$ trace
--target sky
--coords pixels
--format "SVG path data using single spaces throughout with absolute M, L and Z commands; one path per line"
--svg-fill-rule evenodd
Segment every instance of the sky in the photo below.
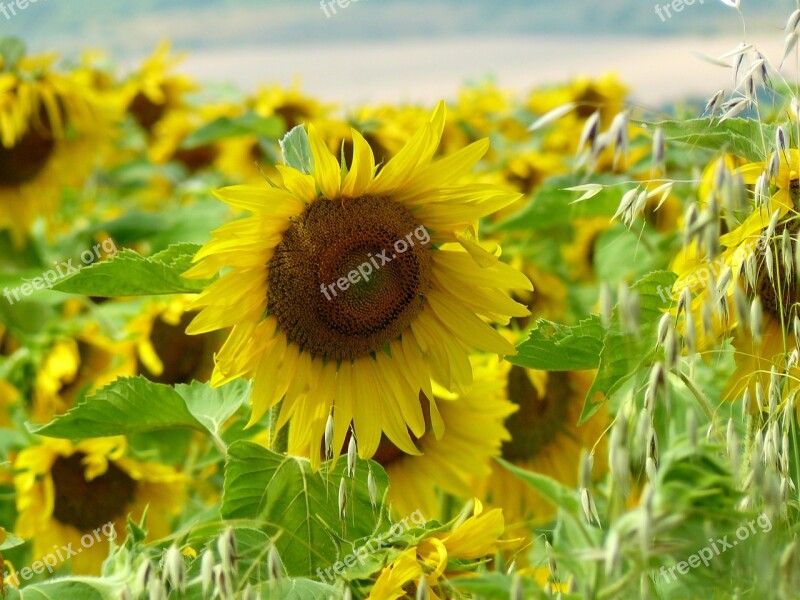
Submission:
M 429 101 L 437 97 L 452 97 L 462 83 L 492 78 L 502 85 L 520 90 L 581 75 L 596 76 L 609 71 L 618 72 L 643 102 L 658 103 L 685 96 L 710 96 L 725 80 L 725 74 L 696 58 L 695 53 L 722 54 L 744 38 L 739 13 L 718 0 L 340 0 L 345 7 L 329 0 L 255 0 L 30 0 L 22 11 L 9 0 L 0 5 L 0 35 L 18 35 L 35 51 L 54 51 L 71 58 L 87 47 L 107 50 L 124 69 L 131 69 L 163 39 L 170 39 L 176 49 L 188 51 L 184 69 L 203 80 L 230 83 L 248 90 L 268 81 L 289 84 L 298 78 L 309 92 L 340 101 Z M 757 39 L 779 63 L 785 20 L 795 7 L 794 0 L 741 0 L 748 41 Z

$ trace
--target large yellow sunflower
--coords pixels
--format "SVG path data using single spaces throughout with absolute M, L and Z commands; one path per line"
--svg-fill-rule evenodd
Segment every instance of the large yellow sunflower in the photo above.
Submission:
M 75 554 L 65 552 L 61 555 L 71 562 L 72 571 L 77 574 L 99 574 L 101 565 L 108 553 L 108 533 L 113 530 L 119 536 L 124 536 L 128 514 L 139 522 L 147 506 L 147 526 L 149 539 L 157 539 L 170 533 L 168 518 L 180 511 L 185 494 L 185 479 L 183 474 L 168 466 L 156 463 L 143 463 L 126 456 L 126 440 L 122 437 L 93 439 L 74 444 L 66 440 L 45 438 L 41 444 L 24 449 L 17 456 L 13 464 L 18 515 L 15 531 L 21 538 L 33 541 L 33 557 L 43 557 L 70 544 Z
M 459 177 L 468 172 L 487 150 L 488 141 L 479 141 L 440 161 L 432 161 L 446 120 L 444 103 L 439 104 L 428 123 L 413 135 L 404 148 L 377 172 L 372 151 L 361 135 L 353 130 L 355 156 L 348 170 L 343 169 L 311 124 L 307 130 L 314 162 L 313 176 L 281 165 L 282 187 L 235 186 L 218 191 L 220 199 L 255 214 L 221 227 L 195 257 L 196 264 L 186 276 L 206 279 L 224 268 L 230 269 L 198 297 L 193 307 L 204 307 L 186 331 L 195 334 L 232 326 L 233 330 L 218 355 L 212 385 L 219 385 L 241 376 L 254 378 L 251 425 L 283 399 L 279 420 L 282 425 L 294 416 L 308 427 L 299 445 L 309 446 L 313 465 L 319 461 L 318 451 L 329 415 L 333 417 L 332 453 L 337 456 L 352 422 L 362 459 L 375 454 L 383 433 L 406 454 L 419 454 L 411 436 L 422 437 L 426 428 L 419 392 L 427 397 L 434 435 L 441 438 L 444 427 L 430 384 L 433 378 L 450 391 L 462 391 L 473 382 L 468 347 L 500 354 L 512 354 L 515 348 L 487 322 L 507 323 L 510 316 L 525 316 L 528 309 L 510 299 L 507 290 L 532 287 L 524 276 L 481 248 L 474 238 L 479 219 L 518 199 L 518 195 L 481 184 L 459 185 Z
M 16 243 L 21 244 L 34 221 L 43 216 L 50 225 L 60 204 L 62 188 L 81 184 L 91 171 L 110 136 L 110 124 L 114 118 L 92 89 L 82 84 L 80 78 L 57 72 L 53 68 L 54 56 L 22 57 L 19 62 L 11 64 L 0 58 L 0 229 L 9 229 Z

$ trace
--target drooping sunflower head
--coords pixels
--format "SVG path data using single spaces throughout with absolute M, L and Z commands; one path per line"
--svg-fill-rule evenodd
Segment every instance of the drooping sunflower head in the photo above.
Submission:
M 577 485 L 582 450 L 593 450 L 598 458 L 595 462 L 596 475 L 602 472 L 604 464 L 600 458 L 605 455 L 603 433 L 608 424 L 607 410 L 603 408 L 583 425 L 578 425 L 585 398 L 593 378 L 593 371 L 547 372 L 528 369 L 515 365 L 505 365 L 506 396 L 518 409 L 507 418 L 505 424 L 511 438 L 503 444 L 501 454 L 504 459 L 516 465 L 551 477 L 570 487 Z M 487 496 L 493 505 L 502 507 L 510 528 L 525 536 L 528 521 L 544 522 L 554 516 L 554 508 L 533 490 L 496 464 L 486 486 Z
M 183 59 L 181 55 L 170 56 L 170 44 L 165 41 L 159 45 L 152 56 L 145 60 L 141 67 L 126 80 L 122 87 L 120 95 L 128 113 L 145 132 L 152 135 L 156 124 L 174 109 L 179 109 L 184 106 L 186 93 L 194 90 L 196 86 L 188 77 L 171 73 L 173 67 Z
M 312 125 L 307 128 L 312 160 L 309 172 L 278 166 L 284 184 L 280 188 L 236 186 L 218 191 L 220 199 L 255 214 L 221 227 L 194 259 L 200 262 L 185 275 L 204 278 L 226 266 L 231 269 L 199 296 L 193 306 L 204 308 L 187 330 L 193 334 L 232 326 L 230 336 L 218 355 L 212 383 L 219 385 L 241 375 L 254 378 L 252 423 L 284 398 L 278 423 L 284 423 L 295 414 L 308 426 L 301 446 L 318 449 L 329 415 L 334 421 L 333 453 L 337 455 L 352 423 L 362 458 L 375 454 L 383 432 L 399 447 L 415 450 L 410 434 L 420 438 L 426 430 L 419 392 L 427 398 L 434 427 L 441 422 L 431 384 L 433 378 L 449 390 L 464 390 L 473 380 L 466 349 L 476 348 L 495 353 L 514 353 L 514 348 L 488 322 L 507 323 L 510 316 L 526 316 L 527 309 L 509 299 L 507 289 L 530 288 L 530 281 L 475 242 L 476 221 L 516 200 L 518 195 L 488 185 L 458 183 L 487 150 L 487 141 L 479 141 L 440 161 L 432 161 L 444 127 L 445 110 L 442 102 L 431 118 L 388 163 L 378 170 L 370 147 L 359 133 L 353 130 L 353 163 L 340 166 Z M 320 460 L 312 449 L 312 463 Z
M 167 517 L 179 511 L 185 490 L 185 480 L 182 474 L 170 467 L 155 463 L 143 463 L 126 456 L 125 438 L 98 438 L 74 444 L 66 440 L 46 438 L 42 443 L 22 450 L 13 462 L 18 515 L 15 529 L 22 537 L 33 540 L 35 555 L 42 556 L 69 543 L 82 550 L 70 558 L 72 572 L 79 574 L 99 574 L 101 565 L 108 552 L 107 540 L 124 533 L 128 514 L 135 520 L 140 520 L 147 506 L 147 525 L 152 539 L 168 533 Z M 97 532 L 104 534 L 94 545 L 80 547 L 81 536 Z
M 62 73 L 55 70 L 53 56 L 25 56 L 21 42 L 16 60 L 0 57 L 0 228 L 9 228 L 16 242 L 21 243 L 34 220 L 42 215 L 51 223 L 58 206 L 62 187 L 80 184 L 89 173 L 110 135 L 110 124 L 114 119 L 113 111 L 101 103 L 95 91 L 84 82 L 77 72 Z

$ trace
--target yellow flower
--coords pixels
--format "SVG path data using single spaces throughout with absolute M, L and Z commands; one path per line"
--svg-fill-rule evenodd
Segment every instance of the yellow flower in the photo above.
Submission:
M 499 456 L 501 444 L 511 438 L 502 423 L 515 408 L 505 397 L 505 380 L 497 377 L 498 356 L 479 355 L 471 358 L 473 370 L 473 384 L 469 391 L 461 395 L 449 393 L 435 385 L 433 389 L 444 426 L 444 435 L 438 440 L 429 427 L 421 438 L 414 440 L 421 455 L 408 455 L 383 436 L 373 459 L 383 466 L 389 477 L 389 497 L 394 515 L 403 516 L 418 510 L 428 519 L 438 518 L 440 512 L 437 491 L 441 490 L 464 500 L 473 497 L 477 490 L 477 482 L 490 474 L 490 457 Z M 299 454 L 292 446 L 294 434 L 290 434 L 289 453 Z M 298 422 L 296 427 L 303 428 L 305 424 Z
M 498 509 L 484 511 L 482 503 L 476 497 L 472 515 L 448 532 L 432 534 L 423 539 L 416 547 L 409 548 L 399 554 L 392 563 L 383 569 L 376 581 L 367 600 L 393 600 L 406 596 L 405 587 L 417 582 L 424 576 L 429 587 L 429 597 L 433 599 L 443 598 L 443 590 L 438 588 L 441 581 L 447 575 L 455 576 L 461 574 L 453 568 L 448 569 L 448 560 L 474 560 L 493 555 L 497 550 L 516 544 L 516 540 L 502 541 L 500 539 L 504 532 L 504 521 L 502 512 Z
M 78 336 L 56 342 L 48 352 L 36 376 L 34 385 L 32 419 L 38 422 L 46 422 L 70 409 L 79 395 L 88 394 L 104 386 L 119 377 L 135 375 L 134 357 L 129 344 L 112 340 L 101 334 L 96 324 L 91 324 Z
M 49 226 L 53 224 L 64 187 L 80 185 L 89 174 L 106 147 L 111 134 L 110 125 L 116 117 L 94 92 L 71 73 L 57 73 L 52 66 L 54 58 L 49 56 L 23 57 L 17 65 L 4 65 L 0 59 L 0 229 L 9 229 L 16 244 L 22 244 L 31 226 L 37 218 L 44 217 Z
M 42 444 L 26 448 L 19 453 L 13 463 L 18 515 L 15 531 L 21 538 L 33 541 L 33 557 L 44 557 L 69 544 L 76 553 L 71 556 L 65 551 L 61 557 L 71 562 L 72 571 L 77 574 L 99 574 L 101 564 L 108 554 L 108 539 L 125 535 L 127 515 L 139 522 L 147 507 L 148 538 L 152 540 L 169 534 L 168 517 L 180 512 L 185 494 L 185 477 L 172 467 L 154 463 L 143 463 L 126 456 L 126 441 L 122 437 L 93 439 L 74 444 L 66 440 L 44 438 Z
M 170 73 L 174 66 L 184 59 L 181 55 L 170 57 L 170 44 L 164 40 L 157 48 L 153 55 L 144 62 L 138 71 L 131 75 L 124 83 L 120 92 L 122 103 L 133 118 L 150 136 L 154 133 L 154 126 L 173 109 L 179 109 L 185 106 L 185 95 L 197 87 L 188 77 Z
M 575 281 L 590 282 L 595 279 L 594 264 L 597 243 L 601 235 L 611 227 L 612 223 L 608 217 L 586 217 L 574 219 L 571 224 L 574 230 L 574 239 L 562 249 L 563 258 L 570 270 L 570 276 Z
M 219 333 L 212 333 L 195 336 L 185 334 L 186 328 L 198 312 L 187 309 L 190 300 L 189 296 L 174 296 L 146 302 L 140 314 L 132 318 L 125 328 L 136 348 L 137 372 L 154 382 L 172 385 L 182 383 L 189 383 L 193 380 L 204 382 L 210 379 L 213 368 L 213 356 L 224 340 Z
M 500 363 L 507 377 L 508 398 L 520 408 L 506 420 L 506 426 L 513 438 L 502 447 L 502 458 L 528 470 L 549 476 L 569 487 L 577 486 L 583 448 L 595 451 L 595 469 L 597 475 L 604 470 L 605 442 L 603 435 L 608 423 L 608 414 L 605 405 L 584 425 L 578 426 L 583 404 L 594 377 L 594 371 L 549 372 L 532 370 Z M 555 516 L 555 508 L 546 499 L 496 463 L 486 484 L 486 496 L 492 505 L 502 507 L 510 529 L 515 535 L 530 536 L 530 523 L 545 523 Z
M 353 130 L 354 158 L 346 174 L 312 125 L 307 128 L 314 162 L 314 176 L 279 165 L 284 187 L 235 186 L 218 191 L 220 199 L 255 214 L 221 227 L 195 257 L 198 263 L 185 276 L 203 279 L 229 268 L 197 298 L 192 307 L 204 307 L 186 331 L 193 334 L 233 327 L 218 355 L 212 382 L 215 387 L 238 377 L 253 377 L 251 426 L 281 400 L 278 428 L 294 418 L 307 426 L 297 445 L 309 448 L 312 464 L 319 464 L 318 452 L 329 415 L 333 416 L 333 452 L 337 457 L 352 422 L 362 459 L 374 455 L 383 434 L 407 454 L 419 454 L 410 436 L 421 437 L 426 429 L 419 392 L 427 397 L 434 436 L 442 437 L 444 425 L 430 385 L 433 378 L 450 391 L 463 391 L 473 382 L 468 347 L 504 355 L 515 350 L 487 321 L 507 323 L 510 316 L 527 316 L 527 309 L 508 298 L 508 289 L 530 289 L 530 281 L 475 242 L 477 220 L 517 200 L 518 195 L 480 184 L 458 186 L 455 182 L 472 168 L 488 148 L 488 141 L 479 141 L 446 158 L 432 162 L 445 122 L 445 105 L 441 102 L 426 125 L 416 132 L 400 152 L 376 172 L 373 153 L 361 135 Z

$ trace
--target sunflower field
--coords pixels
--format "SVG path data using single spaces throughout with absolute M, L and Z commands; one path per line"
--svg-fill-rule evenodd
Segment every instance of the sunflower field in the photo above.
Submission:
M 731 71 L 730 85 L 704 100 L 651 111 L 630 100 L 630 88 L 613 73 L 512 91 L 487 80 L 464 86 L 439 103 L 338 103 L 265 80 L 253 93 L 201 82 L 184 73 L 181 56 L 166 41 L 126 74 L 103 53 L 88 50 L 76 61 L 30 52 L 18 37 L 0 37 L 0 565 L 3 600 L 330 599 L 800 599 L 800 214 L 800 90 L 786 72 L 799 58 L 800 8 L 785 23 L 783 58 L 746 41 L 706 59 Z

